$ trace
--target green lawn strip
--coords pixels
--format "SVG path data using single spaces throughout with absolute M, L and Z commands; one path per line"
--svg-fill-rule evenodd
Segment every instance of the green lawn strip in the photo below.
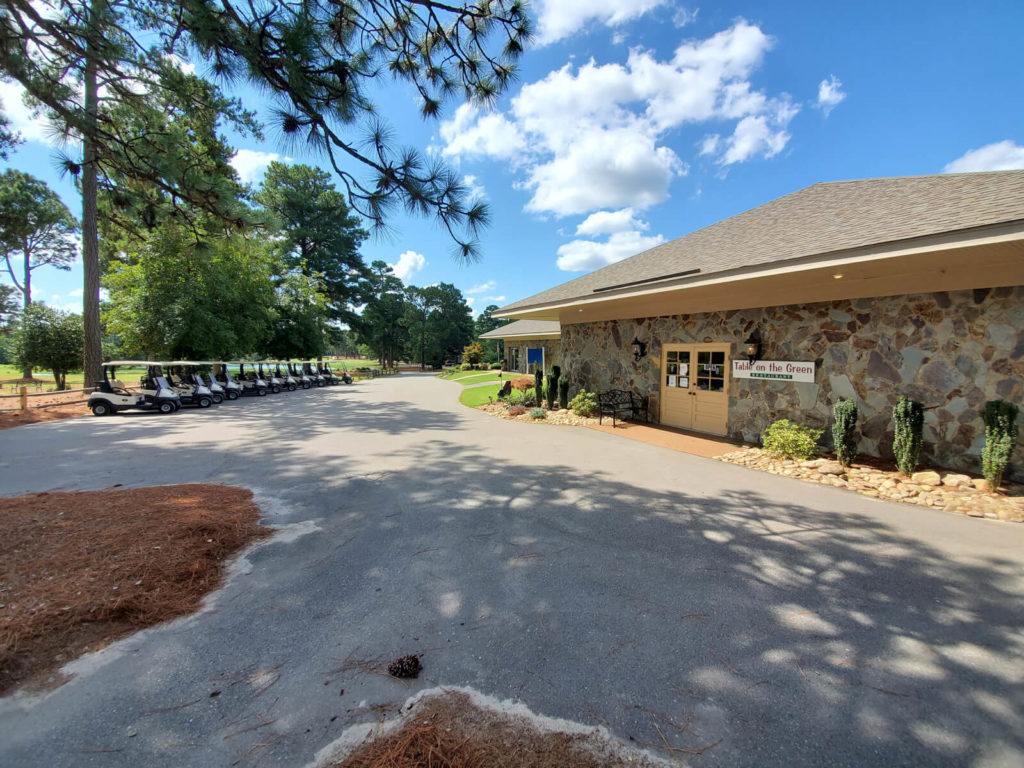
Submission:
M 485 386 L 481 387 L 472 387 L 464 389 L 460 395 L 459 402 L 464 405 L 474 408 L 487 403 L 492 400 L 496 400 L 499 387 L 494 387 Z
M 465 377 L 458 379 L 459 383 L 463 386 L 467 386 L 485 383 L 493 381 L 502 381 L 511 377 L 506 374 L 503 376 L 499 377 L 500 371 L 480 373 L 479 371 L 477 376 Z

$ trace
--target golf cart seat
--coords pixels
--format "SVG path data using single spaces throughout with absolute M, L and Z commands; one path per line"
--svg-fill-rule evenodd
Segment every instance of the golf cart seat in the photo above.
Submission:
M 128 393 L 128 389 L 122 381 L 113 378 L 110 382 L 112 389 L 116 392 L 121 392 Z

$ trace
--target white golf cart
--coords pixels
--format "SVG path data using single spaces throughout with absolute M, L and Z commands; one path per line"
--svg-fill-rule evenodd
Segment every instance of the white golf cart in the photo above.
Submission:
M 227 363 L 218 361 L 212 362 L 205 362 L 202 364 L 211 366 L 213 372 L 209 377 L 211 381 L 216 383 L 223 388 L 226 399 L 230 401 L 237 400 L 243 393 L 243 388 L 241 384 L 232 377 Z
M 182 406 L 196 407 L 205 409 L 213 405 L 212 393 L 205 385 L 201 386 L 187 381 L 181 375 L 169 373 L 173 364 L 165 361 L 150 361 L 147 375 L 140 380 L 144 390 L 153 388 L 157 377 L 167 381 L 179 396 Z
M 104 416 L 113 414 L 120 410 L 136 409 L 141 410 L 155 410 L 164 414 L 171 413 L 181 408 L 181 400 L 163 376 L 156 376 L 154 389 L 130 389 L 121 381 L 117 379 L 117 368 L 148 367 L 152 364 L 148 361 L 117 360 L 104 363 L 102 367 L 103 379 L 97 383 L 97 389 L 89 395 L 88 405 L 95 416 Z
M 299 388 L 300 384 L 291 374 L 288 370 L 287 364 L 282 365 L 282 361 L 276 361 L 267 365 L 272 365 L 274 375 L 281 381 L 284 388 L 290 392 L 294 392 Z
M 177 388 L 179 380 L 182 386 L 186 386 L 194 388 L 202 387 L 208 390 L 215 406 L 223 403 L 226 397 L 224 388 L 211 376 L 207 377 L 200 372 L 200 367 L 212 365 L 212 364 L 199 361 L 179 361 L 168 362 L 167 367 L 171 374 L 168 378 L 173 386 Z
M 227 365 L 238 366 L 239 373 L 236 380 L 242 387 L 242 394 L 246 396 L 266 396 L 269 390 L 266 382 L 257 376 L 253 363 L 244 361 L 232 361 Z M 246 373 L 246 365 L 251 369 Z

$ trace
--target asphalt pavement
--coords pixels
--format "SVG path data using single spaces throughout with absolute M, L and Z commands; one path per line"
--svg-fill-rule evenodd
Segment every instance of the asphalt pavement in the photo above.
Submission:
M 283 530 L 239 559 L 228 582 L 198 615 L 139 633 L 74 664 L 72 680 L 46 695 L 15 694 L 0 701 L 0 766 L 304 766 L 353 724 L 378 720 L 422 688 L 453 684 L 524 703 L 534 712 L 606 728 L 631 746 L 674 747 L 673 759 L 696 766 L 1024 766 L 1024 525 L 967 518 L 769 475 L 587 429 L 502 421 L 458 405 L 459 384 L 405 374 L 328 389 L 288 393 L 170 415 L 132 414 L 33 425 L 0 432 L 0 488 L 2 494 L 211 481 L 252 488 L 268 523 Z M 390 659 L 421 653 L 424 673 L 409 684 L 380 673 Z

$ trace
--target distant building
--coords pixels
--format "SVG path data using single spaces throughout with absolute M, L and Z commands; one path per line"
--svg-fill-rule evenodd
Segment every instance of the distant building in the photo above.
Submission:
M 532 374 L 537 367 L 545 372 L 550 365 L 558 364 L 561 352 L 560 335 L 560 326 L 557 321 L 537 320 L 523 320 L 514 322 L 480 335 L 480 339 L 502 339 L 505 343 L 503 362 L 506 370 Z

